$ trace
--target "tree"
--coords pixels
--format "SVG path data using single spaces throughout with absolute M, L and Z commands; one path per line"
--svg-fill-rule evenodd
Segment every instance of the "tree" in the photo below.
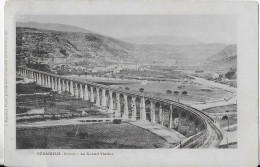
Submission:
M 68 55 L 65 49 L 60 49 L 60 53 L 61 53 L 66 56 Z
M 232 79 L 236 79 L 236 70 L 231 68 L 225 75 L 225 78 Z
M 179 92 L 178 91 L 174 91 L 174 94 L 179 94 Z
M 187 91 L 183 91 L 182 94 L 183 95 L 187 95 Z
M 113 124 L 121 124 L 122 120 L 120 119 L 114 119 L 113 122 Z
M 144 92 L 144 88 L 140 88 L 139 91 L 140 92 Z
M 172 91 L 170 90 L 166 90 L 166 94 L 172 94 Z

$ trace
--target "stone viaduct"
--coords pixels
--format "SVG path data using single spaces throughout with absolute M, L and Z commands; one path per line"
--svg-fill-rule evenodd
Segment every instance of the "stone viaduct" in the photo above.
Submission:
M 75 79 L 71 79 L 54 74 L 44 72 L 32 69 L 19 67 L 17 70 L 18 76 L 31 78 L 39 85 L 50 88 L 58 93 L 67 92 L 71 96 L 92 102 L 97 106 L 107 108 L 107 111 L 112 117 L 133 120 L 146 120 L 151 122 L 160 124 L 165 127 L 179 131 L 182 131 L 179 126 L 181 120 L 192 125 L 191 126 L 196 135 L 201 132 L 209 138 L 211 133 L 215 131 L 218 138 L 222 138 L 218 128 L 214 124 L 214 120 L 198 110 L 180 103 L 170 100 L 144 94 L 146 93 L 136 92 L 114 88 L 108 86 L 86 81 L 78 81 Z

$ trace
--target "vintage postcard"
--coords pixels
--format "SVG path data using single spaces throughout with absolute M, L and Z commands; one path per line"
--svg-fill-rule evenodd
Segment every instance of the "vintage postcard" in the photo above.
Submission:
M 252 166 L 257 165 L 258 135 L 257 125 L 258 111 L 258 4 L 254 2 L 186 2 L 156 1 L 48 1 L 8 1 L 5 6 L 6 68 L 5 153 L 5 162 L 7 166 L 28 165 L 58 166 L 62 165 L 77 166 Z

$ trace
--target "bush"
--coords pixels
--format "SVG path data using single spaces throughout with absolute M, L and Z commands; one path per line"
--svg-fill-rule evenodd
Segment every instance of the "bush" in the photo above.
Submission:
M 60 49 L 60 53 L 61 53 L 66 56 L 68 55 L 65 49 Z
M 114 119 L 113 122 L 115 124 L 121 124 L 122 120 L 120 119 Z
M 230 71 L 225 74 L 225 78 L 232 79 L 236 79 L 236 72 L 234 71 Z
M 187 91 L 183 91 L 182 94 L 183 95 L 187 95 Z
M 172 94 L 172 91 L 170 90 L 166 90 L 166 94 Z
M 144 92 L 144 88 L 140 88 L 139 90 L 140 92 Z
M 174 91 L 174 94 L 179 94 L 179 92 L 178 91 Z

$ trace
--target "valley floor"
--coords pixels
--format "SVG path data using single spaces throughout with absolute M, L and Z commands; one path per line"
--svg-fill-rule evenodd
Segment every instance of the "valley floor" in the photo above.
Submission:
M 82 81 L 87 80 L 93 82 L 109 85 L 115 88 L 124 89 L 128 88 L 132 91 L 140 92 L 139 91 L 140 88 L 144 88 L 144 93 L 147 94 L 157 96 L 168 99 L 180 102 L 201 110 L 212 107 L 225 105 L 236 104 L 236 88 L 231 87 L 220 83 L 215 83 L 214 81 L 210 81 L 202 78 L 196 78 L 193 80 L 186 81 L 182 80 L 160 81 L 148 81 L 143 85 L 142 80 L 132 79 L 122 79 L 108 78 L 104 78 L 85 76 L 73 76 L 74 78 Z M 171 91 L 171 93 L 166 93 L 167 89 Z M 181 94 L 185 91 L 188 93 L 185 95 Z

